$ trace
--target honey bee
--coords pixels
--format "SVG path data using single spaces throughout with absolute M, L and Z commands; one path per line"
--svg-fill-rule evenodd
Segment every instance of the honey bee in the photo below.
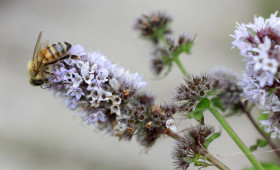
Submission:
M 32 61 L 31 60 L 28 64 L 28 72 L 30 80 L 29 80 L 31 85 L 36 86 L 40 86 L 48 82 L 47 75 L 51 74 L 50 73 L 49 70 L 49 66 L 64 58 L 69 57 L 68 53 L 72 45 L 66 42 L 58 42 L 54 44 L 50 45 L 48 45 L 48 41 L 42 42 L 41 43 L 42 30 L 39 34 L 34 50 Z

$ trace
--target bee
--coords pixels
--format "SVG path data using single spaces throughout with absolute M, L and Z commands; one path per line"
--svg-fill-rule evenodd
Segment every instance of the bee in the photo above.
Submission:
M 30 84 L 33 86 L 42 86 L 42 85 L 47 83 L 48 81 L 47 77 L 50 73 L 49 70 L 49 66 L 64 58 L 69 57 L 68 53 L 71 48 L 71 44 L 70 44 L 66 42 L 58 42 L 54 44 L 50 45 L 48 45 L 48 41 L 42 42 L 41 41 L 42 31 L 41 31 L 38 36 L 34 50 L 32 61 L 31 60 L 28 64 L 28 71 Z

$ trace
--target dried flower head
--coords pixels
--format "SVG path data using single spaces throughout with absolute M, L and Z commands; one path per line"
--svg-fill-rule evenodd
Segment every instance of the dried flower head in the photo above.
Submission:
M 152 13 L 149 15 L 145 15 L 143 14 L 141 18 L 138 19 L 135 25 L 135 29 L 140 31 L 142 36 L 150 38 L 154 43 L 158 43 L 159 39 L 160 36 L 164 36 L 167 34 L 171 33 L 171 31 L 169 28 L 169 24 L 172 20 L 172 19 L 168 14 L 161 12 L 157 12 L 159 13 Z
M 148 107 L 152 106 L 154 104 L 155 98 L 151 93 L 145 92 L 141 92 L 139 93 L 135 96 L 136 98 L 135 102 L 136 100 L 139 104 L 146 105 Z
M 223 103 L 223 107 L 231 109 L 236 109 L 239 102 L 241 102 L 241 98 L 243 93 L 243 91 L 239 85 L 238 84 L 241 80 L 241 75 L 240 75 L 225 67 L 217 67 L 212 70 L 211 70 L 209 75 L 210 77 L 213 81 L 213 87 L 216 89 L 223 90 L 217 95 L 218 99 L 219 97 Z
M 186 112 L 191 111 L 202 98 L 207 97 L 210 91 L 213 90 L 212 87 L 212 82 L 206 74 L 202 74 L 198 76 L 192 76 L 186 79 L 185 78 L 185 83 L 181 83 L 177 88 L 174 96 L 174 100 L 179 102 L 179 111 Z
M 175 40 L 169 37 L 167 39 L 168 49 L 170 53 L 178 52 L 177 53 L 184 51 L 187 53 L 191 52 L 190 51 L 190 48 L 193 43 L 193 39 L 191 39 L 188 35 L 184 33 L 185 34 L 181 34 L 178 39 L 176 43 Z
M 151 60 L 151 66 L 152 72 L 156 75 L 157 75 L 161 74 L 163 70 L 167 67 L 169 67 L 169 69 L 172 65 L 173 58 L 184 52 L 189 54 L 194 41 L 187 36 L 186 34 L 181 34 L 177 42 L 170 38 L 166 38 L 167 44 L 167 46 L 159 46 L 154 50 L 152 54 L 153 56 Z
M 160 135 L 164 133 L 166 129 L 170 129 L 171 131 L 176 132 L 176 124 L 174 118 L 174 114 L 176 113 L 176 109 L 175 105 L 171 104 L 165 104 L 158 106 L 154 105 L 148 108 L 146 108 L 147 111 L 142 122 L 143 126 L 142 127 L 137 135 L 137 139 L 139 143 L 146 147 L 150 147 Z
M 173 155 L 174 163 L 176 169 L 181 169 L 185 170 L 189 167 L 191 163 L 195 163 L 197 161 L 196 158 L 198 159 L 202 158 L 198 156 L 204 156 L 207 152 L 203 145 L 205 142 L 207 137 L 213 133 L 214 132 L 214 128 L 210 126 L 208 126 L 202 125 L 202 126 L 190 128 L 185 135 L 185 136 L 178 141 L 177 142 L 172 154 Z M 204 160 L 201 160 L 205 162 L 205 164 L 208 163 Z
M 156 75 L 160 75 L 165 68 L 166 68 L 167 62 L 167 61 L 171 59 L 171 57 L 170 53 L 166 48 L 158 47 L 153 51 L 152 56 L 153 56 L 151 60 L 151 68 L 152 72 Z

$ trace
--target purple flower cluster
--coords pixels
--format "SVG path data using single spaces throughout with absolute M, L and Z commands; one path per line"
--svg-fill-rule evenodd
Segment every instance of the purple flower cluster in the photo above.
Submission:
M 131 73 L 120 66 L 109 61 L 103 54 L 96 52 L 87 53 L 81 45 L 77 45 L 72 47 L 69 53 L 71 57 L 59 62 L 53 66 L 53 74 L 49 76 L 49 81 L 51 86 L 51 90 L 56 93 L 59 92 L 61 96 L 63 96 L 65 103 L 70 109 L 74 109 L 78 107 L 82 108 L 85 112 L 82 116 L 84 121 L 97 125 L 97 124 L 106 125 L 106 121 L 112 116 L 121 115 L 121 107 L 123 103 L 127 103 L 139 88 L 143 87 L 147 84 L 142 81 L 141 75 Z
M 232 43 L 233 47 L 237 47 L 240 51 L 240 54 L 245 57 L 246 65 L 246 69 L 243 75 L 243 79 L 241 83 L 245 96 L 253 102 L 257 103 L 266 112 L 272 112 L 277 115 L 280 110 L 280 84 L 279 80 L 280 76 L 279 72 L 280 56 L 280 18 L 277 17 L 277 12 L 271 15 L 270 18 L 266 19 L 259 17 L 255 17 L 254 23 L 244 24 L 237 24 L 237 29 L 232 36 L 235 39 Z M 280 130 L 270 127 L 268 132 L 275 132 Z M 267 126 L 267 123 L 264 125 Z M 276 135 L 272 135 L 275 137 Z
M 138 142 L 146 146 L 151 146 L 160 134 L 163 134 L 166 129 L 176 132 L 176 126 L 173 117 L 176 111 L 175 106 L 171 104 L 166 104 L 159 106 L 155 105 L 153 96 L 146 92 L 139 92 L 140 88 L 144 87 L 146 83 L 142 81 L 141 75 L 131 73 L 120 66 L 109 61 L 103 54 L 95 52 L 86 52 L 82 46 L 77 45 L 72 47 L 69 53 L 69 58 L 60 61 L 53 65 L 49 79 L 50 89 L 56 93 L 60 94 L 68 107 L 71 109 L 80 109 L 80 115 L 82 120 L 97 127 L 99 129 L 123 139 L 130 140 L 133 135 L 137 135 Z

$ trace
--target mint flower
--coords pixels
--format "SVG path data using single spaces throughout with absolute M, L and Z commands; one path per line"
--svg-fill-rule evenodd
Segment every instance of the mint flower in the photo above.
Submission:
M 280 18 L 276 17 L 277 13 L 270 15 L 270 18 L 266 19 L 261 17 L 257 17 L 254 19 L 254 23 L 250 23 L 246 25 L 245 24 L 237 25 L 237 29 L 232 37 L 236 39 L 232 42 L 233 47 L 236 47 L 240 49 L 240 54 L 245 57 L 246 65 L 247 69 L 256 73 L 257 73 L 254 77 L 257 82 L 261 88 L 265 86 L 272 86 L 274 83 L 274 79 L 278 78 L 276 74 L 280 63 L 279 56 L 279 47 L 280 41 L 279 37 L 280 33 L 277 28 L 280 26 Z
M 259 107 L 265 110 L 265 114 L 271 112 L 272 114 L 271 118 L 267 120 L 259 122 L 266 127 L 266 132 L 272 133 L 272 137 L 279 135 L 279 121 L 275 121 L 279 114 L 280 110 L 280 82 L 279 84 L 280 76 L 279 68 L 280 62 L 280 18 L 277 16 L 277 12 L 270 16 L 270 18 L 266 19 L 259 17 L 254 17 L 254 23 L 244 24 L 238 24 L 237 29 L 232 36 L 235 39 L 232 43 L 233 47 L 240 49 L 240 54 L 245 57 L 246 65 L 246 70 L 244 71 L 242 80 L 240 84 L 243 89 L 244 95 L 253 102 L 259 105 Z
M 141 75 L 132 73 L 120 66 L 111 62 L 103 54 L 94 52 L 87 53 L 81 45 L 74 45 L 70 51 L 70 57 L 64 60 L 59 61 L 58 63 L 53 65 L 49 79 L 50 89 L 61 96 L 65 102 L 66 105 L 71 109 L 79 109 L 83 111 L 82 120 L 94 125 L 102 130 L 113 133 L 114 125 L 113 121 L 117 121 L 116 117 L 122 115 L 125 111 L 126 107 L 124 107 L 125 103 L 129 103 L 131 98 L 136 94 L 137 90 L 145 86 L 147 84 L 142 81 Z
M 51 73 L 49 77 L 50 90 L 62 97 L 66 105 L 71 109 L 80 109 L 79 114 L 85 123 L 92 124 L 98 129 L 106 133 L 117 136 L 120 139 L 130 140 L 135 135 L 140 143 L 146 147 L 151 146 L 160 135 L 165 133 L 165 130 L 169 129 L 174 132 L 176 131 L 176 123 L 173 116 L 176 112 L 176 107 L 172 104 L 155 105 L 153 96 L 146 92 L 139 92 L 139 89 L 147 85 L 142 80 L 142 76 L 136 73 L 132 73 L 125 69 L 121 66 L 113 63 L 100 53 L 92 52 L 86 52 L 82 46 L 76 44 L 70 51 L 70 57 L 57 63 L 52 66 Z
M 265 132 L 270 133 L 271 133 L 271 138 L 274 138 L 279 137 L 280 139 L 280 113 L 274 113 L 274 114 L 267 119 L 268 120 L 263 120 L 259 121 L 264 127 Z

